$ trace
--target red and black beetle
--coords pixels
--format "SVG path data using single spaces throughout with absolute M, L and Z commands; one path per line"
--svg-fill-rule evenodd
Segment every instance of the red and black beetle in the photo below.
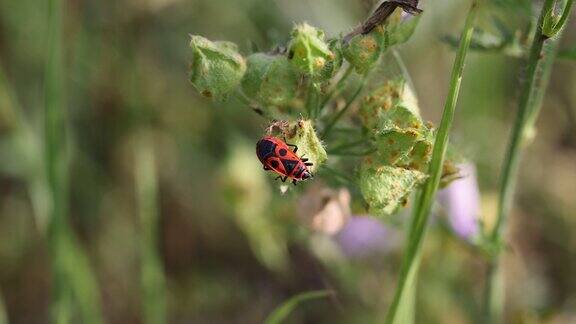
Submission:
M 280 179 L 284 182 L 291 177 L 293 185 L 297 185 L 297 181 L 302 181 L 308 179 L 312 176 L 307 167 L 313 165 L 307 158 L 299 157 L 296 154 L 298 147 L 292 144 L 288 144 L 284 141 L 278 138 L 271 136 L 265 136 L 256 143 L 256 154 L 263 165 L 265 170 L 272 170 L 280 175 L 275 179 Z M 291 146 L 293 150 L 290 149 Z

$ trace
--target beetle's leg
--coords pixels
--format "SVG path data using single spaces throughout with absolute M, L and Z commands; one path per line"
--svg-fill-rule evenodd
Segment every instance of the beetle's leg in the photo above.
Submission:
M 307 162 L 308 160 L 308 158 L 305 158 L 301 157 L 301 161 L 303 162 Z
M 280 176 L 278 176 L 273 180 L 277 180 L 282 178 L 282 176 L 278 175 Z
M 284 137 L 284 141 L 287 145 L 288 146 L 293 148 L 293 152 L 296 153 L 298 149 L 298 146 L 293 144 L 288 144 L 285 138 Z
M 295 187 L 297 184 L 297 180 L 295 179 L 293 179 L 292 182 Z
M 282 178 L 282 182 L 286 182 L 286 181 L 288 178 L 288 176 L 284 176 L 286 177 Z
M 304 164 L 307 166 L 311 166 L 314 164 L 311 162 L 305 162 Z

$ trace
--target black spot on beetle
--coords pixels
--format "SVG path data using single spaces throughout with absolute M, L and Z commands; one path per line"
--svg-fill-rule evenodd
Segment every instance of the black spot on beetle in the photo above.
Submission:
M 279 164 L 277 160 L 272 160 L 270 163 L 271 166 L 276 169 L 277 167 L 278 169 Z
M 287 154 L 287 150 L 282 148 L 282 149 L 279 150 L 279 155 L 281 156 L 285 156 Z
M 260 140 L 257 144 L 256 148 L 257 152 L 257 156 L 262 160 L 266 160 L 269 157 L 274 154 L 274 151 L 276 147 L 276 144 L 268 140 Z
M 298 161 L 294 160 L 282 159 L 284 160 L 281 160 L 287 174 L 290 174 L 294 169 L 298 163 Z

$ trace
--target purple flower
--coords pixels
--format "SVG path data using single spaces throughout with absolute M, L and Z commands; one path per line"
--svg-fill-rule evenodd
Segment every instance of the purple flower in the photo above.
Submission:
M 479 226 L 478 221 L 480 213 L 480 196 L 477 181 L 475 164 L 469 163 L 458 165 L 462 177 L 454 181 L 438 193 L 438 200 L 448 216 L 448 221 L 453 231 L 460 237 L 466 240 L 473 240 L 479 233 Z
M 385 226 L 375 218 L 368 216 L 352 216 L 342 229 L 334 237 L 344 255 L 351 258 L 363 258 L 371 256 L 375 254 L 382 254 L 390 251 L 396 248 L 399 242 L 399 233 L 393 229 Z

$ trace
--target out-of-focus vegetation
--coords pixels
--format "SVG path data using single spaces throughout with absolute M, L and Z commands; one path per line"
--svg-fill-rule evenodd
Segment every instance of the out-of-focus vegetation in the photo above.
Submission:
M 398 277 L 409 213 L 405 211 L 386 219 L 369 215 L 359 186 L 348 185 L 355 170 L 320 169 L 317 177 L 282 195 L 254 154 L 254 146 L 269 123 L 235 97 L 224 101 L 202 98 L 189 82 L 190 33 L 237 43 L 241 52 L 262 51 L 287 42 L 294 23 L 308 22 L 333 38 L 362 22 L 376 5 L 376 1 L 313 0 L 180 0 L 116 1 L 62 0 L 62 95 L 57 107 L 66 119 L 60 125 L 68 158 L 65 206 L 69 228 L 64 240 L 54 241 L 53 195 L 46 164 L 45 106 L 51 100 L 50 71 L 49 3 L 35 0 L 0 0 L 0 323 L 44 323 L 56 315 L 74 322 L 147 323 L 258 323 L 266 319 L 278 305 L 302 292 L 327 291 L 326 297 L 302 302 L 289 311 L 288 323 L 367 323 L 380 322 L 391 302 Z M 524 0 L 483 1 L 466 67 L 451 139 L 455 151 L 473 163 L 480 192 L 480 204 L 461 202 L 477 195 L 475 178 L 435 208 L 422 253 L 414 313 L 416 323 L 473 323 L 480 320 L 486 261 L 474 243 L 483 229 L 494 225 L 500 169 L 519 98 L 519 85 L 523 78 L 525 48 L 541 3 Z M 504 312 L 507 323 L 570 323 L 576 320 L 576 199 L 576 64 L 573 53 L 576 46 L 576 25 L 574 19 L 567 25 L 530 147 L 525 151 L 503 253 Z M 423 118 L 438 124 L 446 96 L 455 49 L 470 2 L 423 0 L 419 6 L 424 9 L 412 39 L 396 48 L 406 65 Z M 398 69 L 398 62 L 390 54 L 381 64 Z M 481 229 L 461 224 L 477 216 Z M 55 307 L 56 292 L 64 286 L 63 297 Z M 328 147 L 329 160 L 338 162 L 340 158 Z M 341 96 L 350 98 L 354 89 L 347 89 Z M 63 278 L 52 272 L 65 269 Z M 473 193 L 458 198 L 467 189 Z

